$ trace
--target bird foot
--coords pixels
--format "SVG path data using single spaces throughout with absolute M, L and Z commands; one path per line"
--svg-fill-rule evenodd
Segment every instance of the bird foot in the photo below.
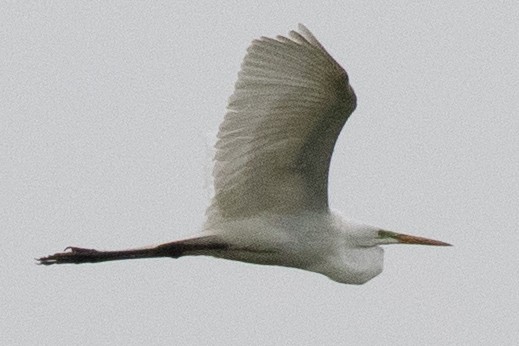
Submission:
M 98 258 L 99 251 L 92 249 L 88 249 L 76 247 L 67 247 L 63 252 L 57 253 L 49 256 L 43 257 L 36 259 L 40 265 L 47 265 L 68 263 L 72 263 L 76 264 L 90 262 L 96 262 L 95 258 Z

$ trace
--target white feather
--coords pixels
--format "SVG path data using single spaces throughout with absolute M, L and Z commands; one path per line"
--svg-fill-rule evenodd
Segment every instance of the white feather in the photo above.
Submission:
M 329 164 L 335 142 L 345 122 L 356 106 L 356 97 L 348 82 L 347 74 L 305 27 L 300 24 L 299 32 L 291 31 L 288 38 L 279 36 L 275 39 L 263 37 L 252 42 L 239 73 L 234 92 L 229 101 L 227 113 L 219 131 L 215 158 L 214 177 L 215 195 L 207 212 L 208 217 L 207 228 L 231 218 L 250 217 L 266 212 L 277 214 L 298 213 L 302 211 L 324 211 L 328 209 L 327 187 Z

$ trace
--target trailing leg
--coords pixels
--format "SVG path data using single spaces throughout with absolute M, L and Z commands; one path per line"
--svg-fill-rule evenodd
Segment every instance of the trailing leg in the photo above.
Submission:
M 91 263 L 120 260 L 148 258 L 166 257 L 175 258 L 187 255 L 209 255 L 215 251 L 227 249 L 229 245 L 217 241 L 217 238 L 213 236 L 201 236 L 203 237 L 191 238 L 162 244 L 155 247 L 112 251 L 104 251 L 75 247 L 67 247 L 65 251 L 37 259 L 39 264 L 46 265 L 72 263 L 72 264 Z

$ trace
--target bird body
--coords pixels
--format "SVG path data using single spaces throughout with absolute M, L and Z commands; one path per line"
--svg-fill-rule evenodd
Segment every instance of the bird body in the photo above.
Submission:
M 346 72 L 331 56 L 305 26 L 299 25 L 298 31 L 291 31 L 288 37 L 278 36 L 274 39 L 263 37 L 253 41 L 243 61 L 234 92 L 229 101 L 225 118 L 219 129 L 213 172 L 215 193 L 207 212 L 207 219 L 201 232 L 193 237 L 146 248 L 115 251 L 107 251 L 70 247 L 66 251 L 38 259 L 41 264 L 79 263 L 155 257 L 177 257 L 193 255 L 204 255 L 258 264 L 292 267 L 323 274 L 340 283 L 362 284 L 379 274 L 383 267 L 383 250 L 379 245 L 398 243 L 433 245 L 450 245 L 439 241 L 396 233 L 344 219 L 330 209 L 328 201 L 328 174 L 333 150 L 341 129 L 356 106 L 356 97 Z
M 333 212 L 306 212 L 292 215 L 266 214 L 254 217 L 231 221 L 214 230 L 205 230 L 205 234 L 214 236 L 225 243 L 230 244 L 229 248 L 222 251 L 214 251 L 211 256 L 257 264 L 286 266 L 321 273 L 338 282 L 361 284 L 376 276 L 382 271 L 383 261 L 383 249 L 372 241 L 379 229 L 371 226 L 344 220 L 341 216 Z

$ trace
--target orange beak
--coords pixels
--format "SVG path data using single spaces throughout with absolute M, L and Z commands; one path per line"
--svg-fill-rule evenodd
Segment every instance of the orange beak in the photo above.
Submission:
M 396 240 L 399 244 L 416 244 L 421 245 L 442 246 L 451 246 L 451 244 L 436 240 L 415 236 L 383 230 L 378 231 L 379 238 L 388 238 Z
M 399 234 L 397 233 L 394 237 L 395 239 L 399 241 L 399 243 L 408 244 L 430 245 L 433 246 L 452 246 L 451 244 L 436 240 L 421 237 L 413 236 L 405 234 Z

